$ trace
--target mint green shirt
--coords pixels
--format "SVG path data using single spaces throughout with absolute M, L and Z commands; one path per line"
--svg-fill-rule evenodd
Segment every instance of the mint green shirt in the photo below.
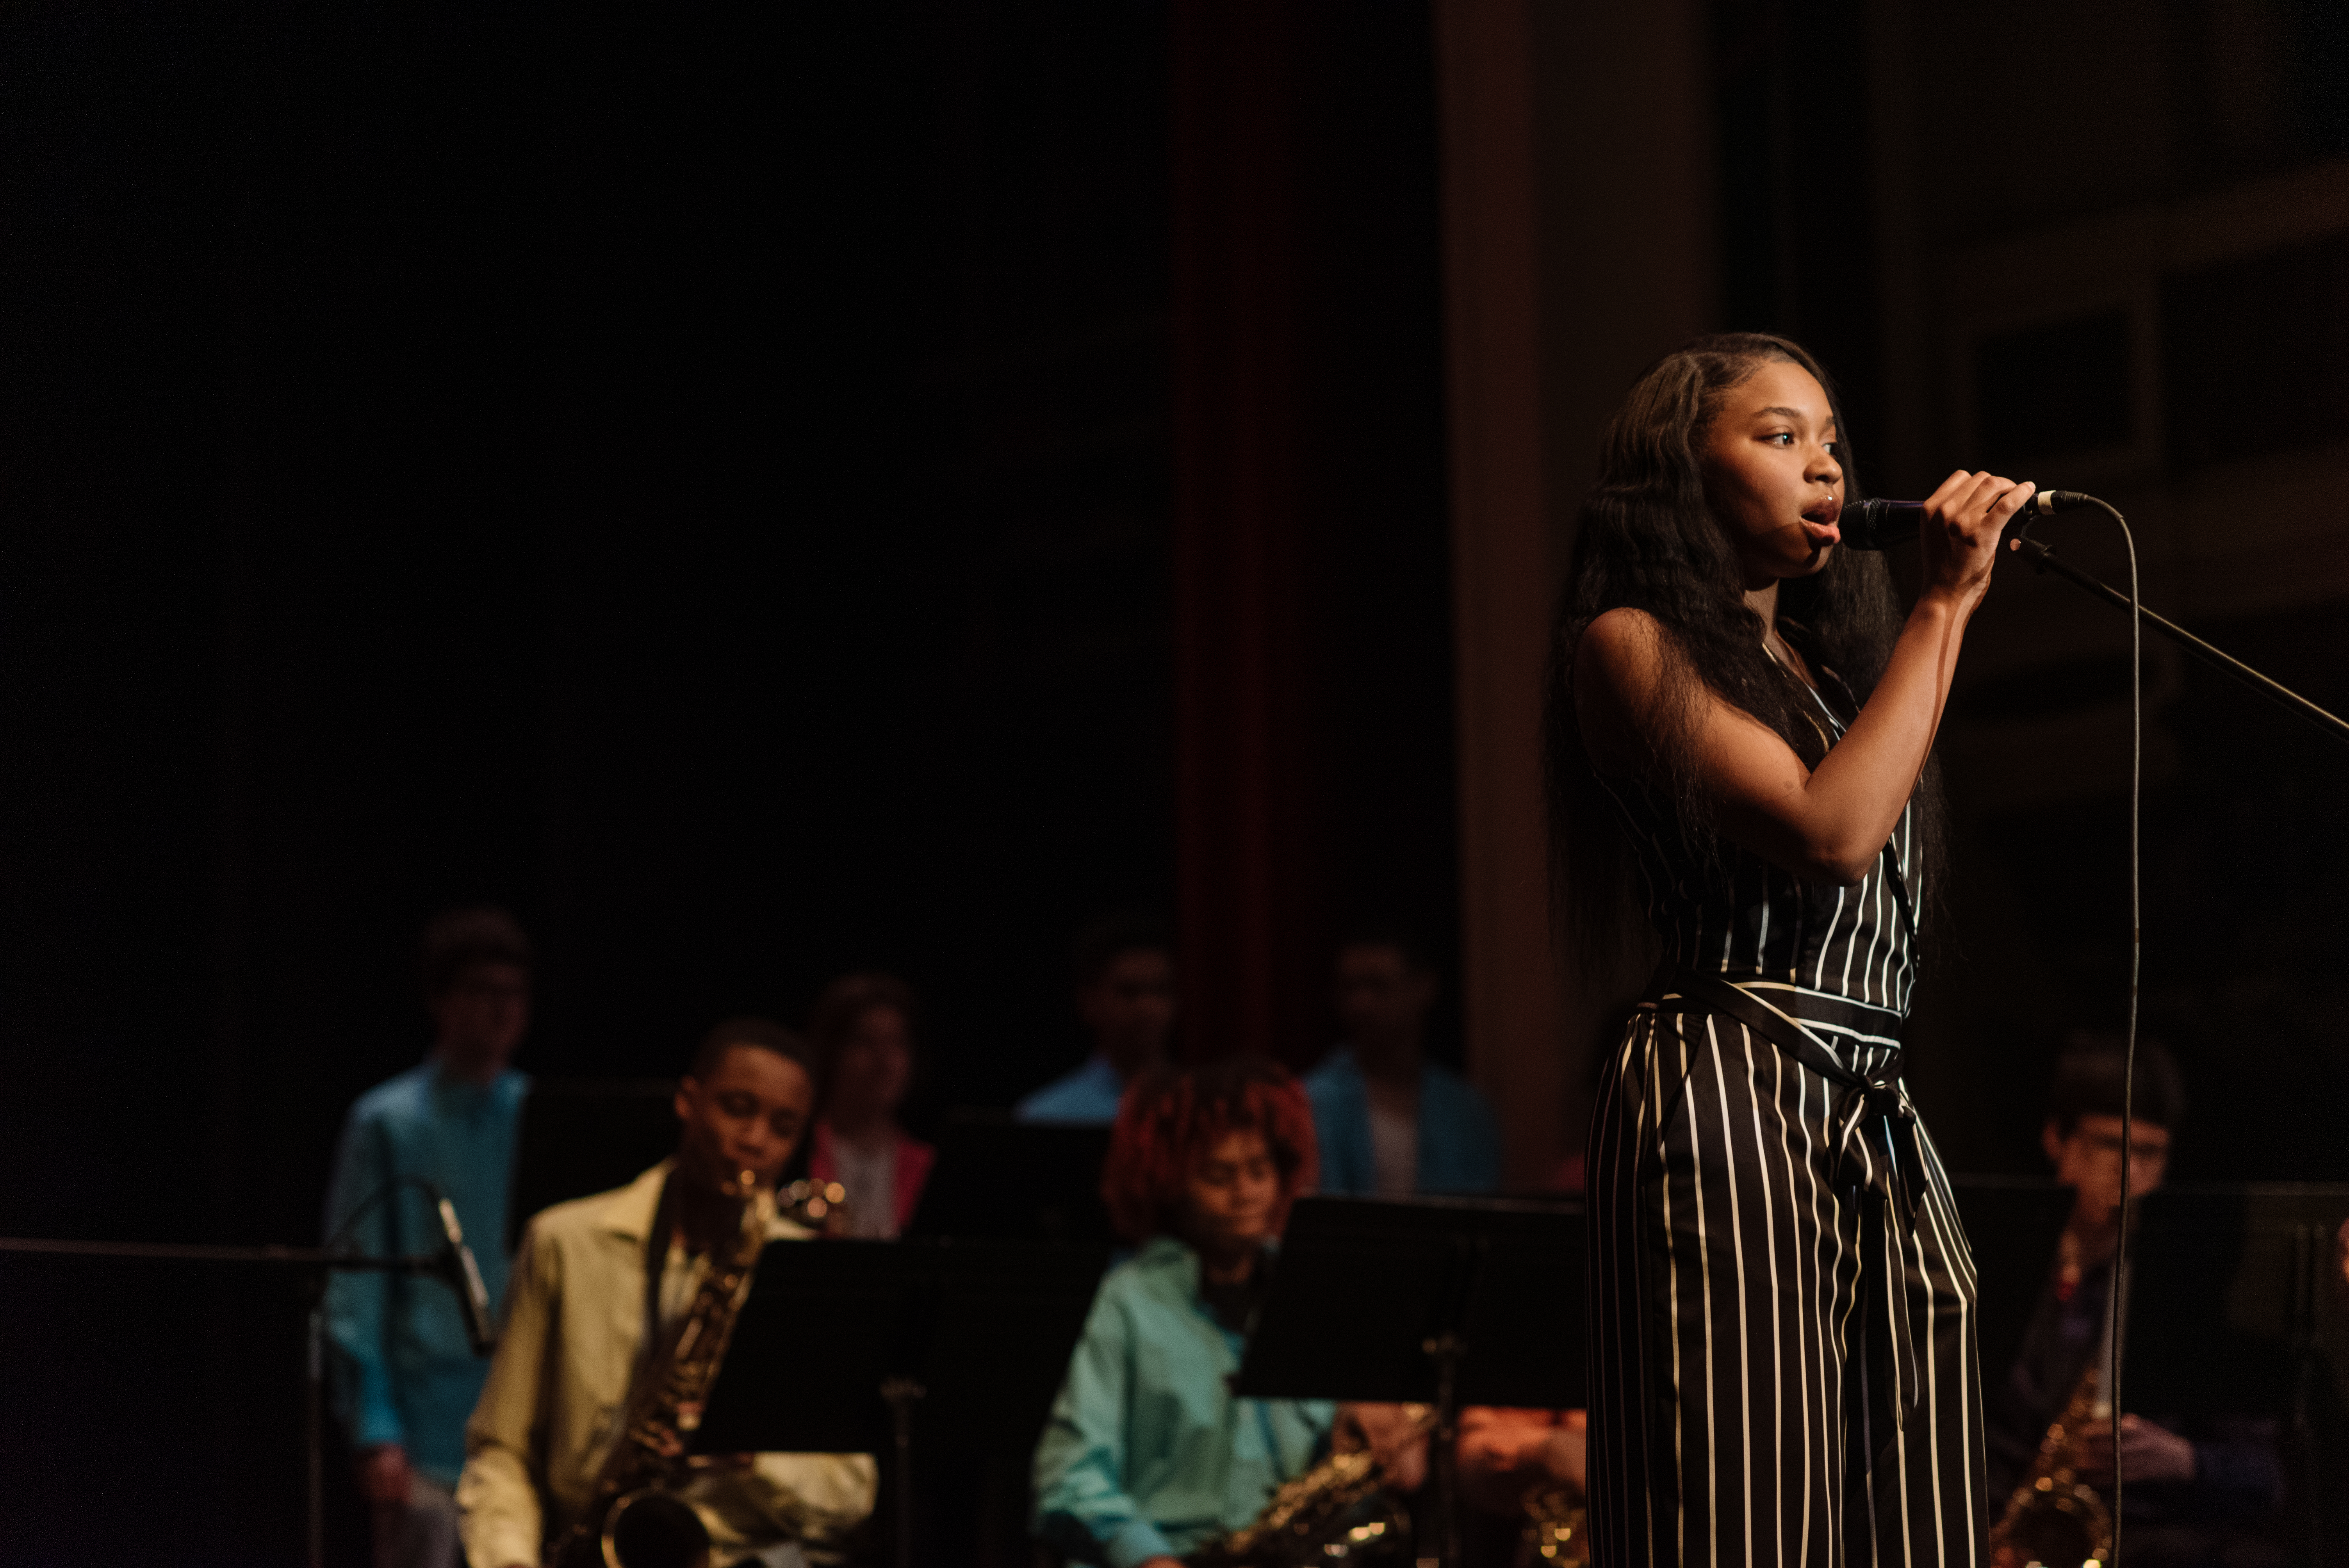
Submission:
M 1278 1486 L 1309 1468 L 1324 1447 L 1336 1410 L 1330 1402 L 1235 1398 L 1227 1382 L 1241 1364 L 1245 1337 L 1223 1327 L 1200 1299 L 1198 1255 L 1179 1240 L 1161 1235 L 1104 1277 L 1039 1444 L 1033 1465 L 1037 1534 L 1078 1561 L 1126 1568 L 1156 1555 L 1178 1555 L 1255 1519 Z

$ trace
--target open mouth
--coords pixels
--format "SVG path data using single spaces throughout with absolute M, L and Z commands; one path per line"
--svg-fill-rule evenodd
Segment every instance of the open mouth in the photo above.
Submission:
M 1832 496 L 1803 511 L 1801 515 L 1806 531 L 1816 544 L 1831 544 L 1840 542 L 1838 523 L 1841 510 L 1839 501 Z

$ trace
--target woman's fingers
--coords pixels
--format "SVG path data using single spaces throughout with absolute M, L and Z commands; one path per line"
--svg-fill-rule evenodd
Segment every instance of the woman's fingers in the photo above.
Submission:
M 1942 490 L 1953 492 L 1946 498 L 1937 490 L 1937 517 L 1973 541 L 1982 542 L 1985 534 L 1993 543 L 1997 535 L 2036 492 L 2035 485 L 1986 472 L 1953 475 Z
M 1991 514 L 2003 496 L 2016 488 L 2013 481 L 1985 472 L 1977 477 L 1976 482 L 1964 505 L 1956 511 L 1955 519 L 1962 525 L 1980 521 Z
M 1920 539 L 1926 583 L 1939 591 L 1955 593 L 1969 604 L 1986 593 L 1995 562 L 1995 547 L 2006 526 L 2035 492 L 2035 488 L 1985 470 L 1960 470 L 1950 474 L 1926 500 L 1927 519 Z
M 1961 469 L 1953 472 L 1940 483 L 1925 501 L 1925 506 L 1937 516 L 1944 512 L 1953 499 L 1984 476 L 1977 473 Z

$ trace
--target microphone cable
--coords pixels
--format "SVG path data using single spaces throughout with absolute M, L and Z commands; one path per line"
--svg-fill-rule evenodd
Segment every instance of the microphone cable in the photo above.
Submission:
M 2124 1051 L 2117 1233 L 2108 1287 L 2106 1396 L 2110 1402 L 2110 1429 L 2114 1450 L 2111 1553 L 2105 1568 L 2120 1568 L 2125 1471 L 2121 1449 L 2123 1413 L 2122 1377 L 2125 1346 L 2125 1301 L 2131 1222 L 2134 1088 L 2139 1018 L 2142 936 L 2141 888 L 2142 746 L 2143 741 L 2142 622 L 2138 561 L 2132 532 L 2123 514 L 2105 500 L 2078 492 L 2062 492 L 2067 507 L 2093 506 L 2108 515 L 2120 531 L 2128 562 L 2127 607 L 2130 618 L 2130 676 L 2131 738 L 2128 820 L 2128 880 L 2129 931 L 2128 995 Z M 2019 552 L 2028 522 L 2008 546 Z
M 2118 1225 L 2108 1291 L 2110 1359 L 2107 1371 L 2114 1461 L 2111 1553 L 2107 1568 L 2120 1568 L 2126 1469 L 2121 1448 L 2124 1408 L 2122 1388 L 2125 1340 L 2124 1308 L 2131 1225 L 2134 1087 L 2139 1018 L 2142 939 L 2140 836 L 2141 832 L 2143 715 L 2141 622 L 2138 562 L 2132 533 L 2121 511 L 2098 498 L 2082 497 L 2109 516 L 2119 529 L 2127 551 L 2129 573 L 2131 741 L 2128 822 L 2129 971 L 2122 1104 Z

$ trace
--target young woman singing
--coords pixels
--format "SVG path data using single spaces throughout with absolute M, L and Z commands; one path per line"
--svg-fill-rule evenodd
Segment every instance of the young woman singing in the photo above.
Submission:
M 1553 830 L 1563 903 L 1583 944 L 1604 944 L 1623 879 L 1634 872 L 1664 957 L 1602 1069 L 1589 1139 L 1591 1377 L 1588 1490 L 1595 1560 L 1613 1563 L 1976 1563 L 1987 1532 L 1972 1267 L 1942 1167 L 1899 1083 L 1899 1037 L 1918 969 L 1918 926 L 1940 840 L 1931 747 L 1967 624 L 1987 590 L 2000 533 L 2033 490 L 1986 473 L 1954 472 L 1930 497 L 1920 537 L 1921 591 L 1904 616 L 1881 557 L 1839 548 L 1838 513 L 1855 494 L 1852 462 L 1827 378 L 1806 351 L 1783 338 L 1736 334 L 1702 339 L 1657 364 L 1635 386 L 1606 431 L 1601 477 L 1584 502 L 1556 640 L 1547 720 Z

